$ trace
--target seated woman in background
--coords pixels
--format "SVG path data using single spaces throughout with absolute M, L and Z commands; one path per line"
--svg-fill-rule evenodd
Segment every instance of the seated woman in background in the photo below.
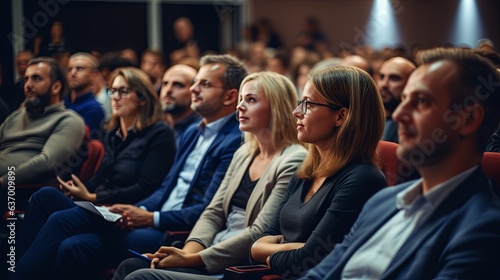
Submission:
M 154 254 L 145 254 L 153 260 L 149 262 L 134 257 L 121 263 L 113 279 L 124 279 L 127 274 L 135 270 L 152 266 L 156 268 L 182 268 L 175 271 L 155 269 L 138 270 L 127 277 L 134 279 L 135 275 L 142 275 L 149 278 L 151 274 L 158 274 L 158 277 L 173 277 L 173 279 L 202 279 L 209 278 L 209 274 L 220 273 L 226 266 L 249 264 L 249 250 L 251 245 L 267 226 L 275 211 L 291 178 L 308 152 L 297 140 L 294 117 L 290 114 L 297 101 L 296 91 L 292 82 L 282 75 L 269 72 L 258 72 L 250 75 L 243 80 L 240 91 L 239 102 L 237 108 L 240 123 L 239 127 L 245 134 L 245 144 L 236 151 L 222 185 L 195 225 L 183 249 L 171 247 L 162 247 Z
M 120 68 L 112 73 L 110 91 L 113 108 L 113 116 L 110 123 L 110 130 L 105 139 L 105 157 L 96 175 L 85 185 L 73 174 L 73 181 L 65 182 L 59 179 L 62 188 L 67 194 L 79 199 L 102 203 L 113 203 L 117 202 L 130 203 L 138 201 L 153 192 L 162 182 L 169 170 L 175 155 L 175 143 L 172 130 L 161 119 L 161 109 L 158 98 L 147 75 L 141 70 L 134 68 Z M 69 198 L 53 187 L 43 187 L 32 196 L 26 215 L 17 232 L 16 246 L 17 266 L 22 272 L 15 273 L 14 278 L 21 279 L 33 277 L 23 275 L 23 273 L 37 275 L 37 279 L 46 279 L 39 270 L 54 270 L 51 275 L 58 275 L 57 268 L 63 265 L 57 262 L 65 259 L 65 250 L 71 250 L 73 244 L 77 244 L 92 231 L 91 225 L 100 230 L 120 229 L 112 224 L 108 226 L 104 220 L 97 215 L 91 214 L 91 218 L 87 219 L 78 216 L 72 212 L 66 216 L 62 212 L 80 209 L 86 214 L 87 210 L 79 207 Z M 66 226 L 63 231 L 57 231 L 49 222 L 67 219 L 75 222 L 70 226 Z M 43 260 L 35 256 L 35 252 L 44 256 Z M 106 242 L 103 238 L 95 237 L 101 242 Z
M 252 258 L 259 262 L 268 264 L 273 270 L 282 274 L 284 279 L 296 278 L 302 272 L 315 266 L 332 250 L 335 244 L 341 242 L 360 212 L 365 202 L 375 193 L 387 185 L 384 175 L 375 165 L 377 145 L 383 131 L 385 116 L 380 94 L 374 82 L 366 72 L 355 67 L 347 66 L 335 66 L 320 70 L 314 70 L 310 73 L 299 105 L 292 113 L 297 119 L 298 139 L 303 142 L 310 143 L 309 152 L 303 164 L 291 181 L 269 226 L 262 236 L 252 245 L 251 252 Z
M 72 175 L 70 180 L 66 182 L 57 177 L 62 190 L 75 199 L 107 204 L 120 203 L 135 203 L 148 196 L 159 186 L 170 169 L 174 159 L 176 149 L 172 130 L 162 120 L 161 105 L 149 79 L 141 70 L 134 68 L 120 68 L 111 75 L 111 85 L 109 91 L 109 97 L 112 101 L 112 117 L 108 126 L 109 130 L 103 142 L 105 150 L 104 158 L 96 174 L 84 185 L 77 176 Z

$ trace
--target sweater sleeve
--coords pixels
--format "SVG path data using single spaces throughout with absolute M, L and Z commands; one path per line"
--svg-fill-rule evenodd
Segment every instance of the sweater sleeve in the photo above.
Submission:
M 40 153 L 29 160 L 17 166 L 16 171 L 16 184 L 23 184 L 33 182 L 42 176 L 52 171 L 60 170 L 65 168 L 65 163 L 70 155 L 75 155 L 80 146 L 84 136 L 84 123 L 82 119 L 74 113 L 68 111 L 63 114 L 54 125 L 52 132 L 46 141 Z M 5 184 L 5 176 L 0 179 L 3 187 Z

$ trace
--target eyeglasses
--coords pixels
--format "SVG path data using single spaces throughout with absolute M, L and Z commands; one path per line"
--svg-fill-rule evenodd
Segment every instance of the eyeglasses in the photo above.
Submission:
M 339 110 L 346 106 L 342 106 L 331 104 L 325 104 L 313 102 L 305 99 L 303 100 L 299 100 L 298 102 L 298 106 L 297 108 L 301 107 L 301 111 L 304 116 L 307 112 L 308 104 L 312 104 L 315 105 L 328 107 L 334 110 Z
M 76 67 L 69 67 L 67 68 L 67 72 L 70 73 L 74 70 L 76 70 L 76 72 L 81 72 L 85 70 L 86 69 L 97 69 L 92 67 L 78 66 L 74 66 Z
M 225 88 L 225 86 L 219 86 L 211 84 L 211 82 L 207 80 L 200 80 L 197 84 L 195 81 L 195 85 L 194 87 L 200 86 L 200 87 L 205 89 L 214 88 Z
M 108 95 L 109 99 L 113 99 L 115 97 L 116 93 L 118 93 L 119 99 L 126 98 L 128 97 L 130 93 L 133 89 L 128 87 L 123 87 L 119 88 L 109 88 Z

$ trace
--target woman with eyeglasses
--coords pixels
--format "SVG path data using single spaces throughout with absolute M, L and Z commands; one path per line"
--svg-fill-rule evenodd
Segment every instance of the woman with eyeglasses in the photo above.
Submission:
M 273 270 L 282 274 L 285 280 L 298 277 L 302 272 L 315 266 L 332 250 L 334 245 L 340 242 L 353 224 L 365 202 L 376 192 L 387 185 L 384 175 L 376 166 L 376 148 L 383 131 L 385 116 L 381 98 L 375 83 L 366 72 L 355 67 L 345 66 L 336 66 L 320 70 L 313 70 L 308 76 L 308 80 L 304 88 L 302 99 L 293 114 L 297 120 L 298 139 L 310 145 L 307 157 L 295 176 L 291 180 L 286 192 L 268 228 L 252 246 L 251 253 L 253 259 L 261 263 L 267 263 Z
M 56 268 L 61 266 L 58 260 L 65 260 L 64 249 L 73 243 L 78 243 L 81 237 L 90 233 L 89 223 L 102 230 L 113 230 L 104 226 L 102 218 L 97 215 L 88 216 L 85 209 L 80 212 L 74 210 L 79 208 L 68 195 L 75 199 L 107 204 L 120 203 L 134 203 L 147 196 L 160 186 L 172 163 L 175 155 L 175 143 L 172 130 L 161 119 L 160 103 L 149 79 L 143 71 L 135 68 L 119 68 L 111 74 L 110 95 L 113 107 L 113 115 L 109 124 L 109 130 L 104 140 L 105 155 L 99 169 L 89 182 L 83 183 L 74 174 L 68 182 L 58 178 L 62 189 L 66 194 L 52 187 L 45 187 L 34 193 L 30 200 L 26 214 L 17 232 L 16 246 L 17 268 L 22 272 L 13 273 L 13 279 L 31 279 L 35 274 L 37 279 L 47 279 L 40 271 L 48 271 L 46 265 L 40 265 L 42 262 L 34 257 L 34 252 L 48 252 L 45 259 L 51 266 L 53 275 L 59 275 Z M 57 231 L 49 225 L 49 221 L 73 221 L 62 231 Z M 81 263 L 76 262 L 75 267 L 85 262 L 80 259 Z M 102 237 L 98 242 L 107 243 Z M 116 230 L 121 230 L 117 225 Z
M 78 177 L 73 174 L 68 182 L 58 178 L 62 190 L 73 198 L 103 204 L 126 203 L 135 203 L 151 194 L 161 183 L 172 165 L 176 150 L 172 130 L 162 120 L 161 106 L 157 96 L 146 74 L 137 68 L 128 67 L 115 70 L 111 75 L 109 93 L 112 105 L 112 116 L 108 125 L 109 130 L 104 139 L 105 154 L 99 169 L 89 182 L 82 183 Z

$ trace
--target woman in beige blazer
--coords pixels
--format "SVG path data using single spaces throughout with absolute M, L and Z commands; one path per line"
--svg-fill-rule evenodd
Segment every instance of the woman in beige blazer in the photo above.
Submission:
M 161 274 L 160 278 L 171 279 L 211 279 L 209 275 L 219 273 L 227 266 L 249 264 L 250 245 L 263 233 L 275 212 L 291 178 L 306 156 L 306 150 L 297 138 L 294 118 L 291 113 L 297 105 L 297 95 L 293 83 L 285 76 L 270 72 L 253 73 L 243 80 L 240 89 L 239 103 L 237 107 L 240 126 L 245 136 L 245 143 L 236 151 L 223 181 L 216 194 L 199 219 L 190 234 L 183 249 L 163 246 L 154 254 L 145 254 L 153 261 L 147 262 L 137 258 L 125 260 L 119 267 L 113 279 L 122 279 L 131 272 L 127 279 L 135 277 L 149 277 L 149 273 Z M 158 269 L 135 270 L 151 266 Z M 171 267 L 182 273 L 172 272 Z M 168 276 L 171 272 L 175 276 Z

